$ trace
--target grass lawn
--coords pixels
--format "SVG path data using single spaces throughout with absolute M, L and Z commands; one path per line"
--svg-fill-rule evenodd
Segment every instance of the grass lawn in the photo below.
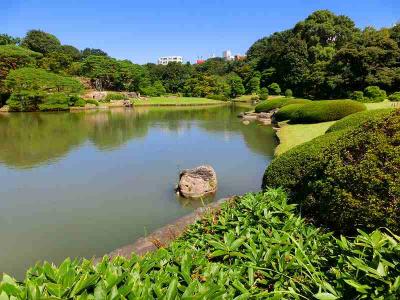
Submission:
M 380 109 L 389 108 L 400 108 L 400 102 L 393 102 L 386 100 L 385 101 L 376 103 L 365 103 L 365 106 L 366 104 L 368 110 Z
M 303 143 L 311 140 L 319 136 L 324 134 L 329 127 L 337 121 L 330 121 L 332 122 L 327 122 L 312 124 L 299 124 L 291 125 L 284 122 L 279 123 L 281 129 L 277 133 L 280 143 L 275 151 L 275 155 L 279 155 L 296 146 Z M 400 108 L 400 102 L 391 102 L 386 100 L 386 101 L 375 103 L 365 103 L 368 110 L 380 109 L 385 108 Z
M 183 105 L 181 106 L 198 105 L 202 105 L 223 104 L 227 102 L 204 98 L 186 97 L 153 97 L 146 100 L 135 100 L 133 101 L 135 106 L 152 106 L 150 105 L 159 106 L 178 106 Z
M 319 136 L 324 134 L 329 127 L 337 121 L 332 121 L 330 122 L 326 122 L 314 124 L 302 124 L 290 125 L 285 122 L 278 123 L 281 127 L 277 133 L 280 143 L 275 150 L 275 155 L 279 155 L 296 146 L 303 143 L 311 140 Z

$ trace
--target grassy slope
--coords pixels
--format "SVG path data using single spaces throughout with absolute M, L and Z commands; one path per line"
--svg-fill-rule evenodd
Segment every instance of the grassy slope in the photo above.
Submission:
M 280 143 L 275 151 L 275 155 L 279 155 L 296 146 L 303 143 L 311 140 L 319 136 L 324 134 L 327 129 L 336 121 L 327 122 L 312 124 L 302 124 L 290 125 L 283 122 L 280 123 L 281 128 L 277 135 L 280 141 Z M 385 108 L 398 107 L 400 108 L 400 104 L 395 102 L 384 101 L 377 103 L 366 103 L 367 109 L 370 110 Z
M 296 146 L 303 143 L 311 140 L 319 136 L 324 134 L 325 132 L 335 121 L 327 122 L 313 124 L 302 124 L 290 125 L 285 122 L 278 123 L 281 127 L 277 133 L 280 143 L 275 150 L 275 155 L 279 155 Z
M 222 104 L 227 102 L 204 98 L 186 97 L 153 97 L 147 100 L 134 100 L 134 105 L 141 106 L 155 105 L 159 106 L 168 105 L 199 105 Z

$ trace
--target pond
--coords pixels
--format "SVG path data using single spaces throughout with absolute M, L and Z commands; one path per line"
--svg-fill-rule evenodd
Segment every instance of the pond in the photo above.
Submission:
M 178 178 L 179 170 L 205 164 L 211 164 L 217 172 L 219 184 L 214 200 L 231 195 L 260 190 L 263 172 L 271 159 L 276 145 L 272 128 L 257 124 L 243 125 L 237 117 L 238 113 L 247 109 L 226 105 L 213 107 L 169 108 L 162 107 L 102 110 L 71 113 L 20 113 L 0 115 L 0 270 L 21 279 L 28 267 L 39 261 L 47 260 L 58 264 L 67 257 L 87 257 L 100 256 L 135 240 L 202 205 L 202 201 L 186 200 L 176 196 L 173 190 Z

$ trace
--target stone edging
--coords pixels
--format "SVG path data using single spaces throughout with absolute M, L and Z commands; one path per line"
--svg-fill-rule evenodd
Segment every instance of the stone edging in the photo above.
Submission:
M 140 256 L 144 255 L 149 252 L 152 252 L 162 247 L 167 247 L 170 243 L 183 234 L 189 225 L 193 224 L 204 216 L 207 212 L 211 212 L 217 209 L 225 202 L 234 198 L 233 196 L 229 198 L 223 198 L 204 207 L 198 208 L 196 210 L 189 214 L 179 218 L 175 221 L 164 226 L 156 230 L 146 237 L 139 238 L 132 244 L 127 245 L 117 249 L 107 254 L 111 258 L 118 256 L 122 256 L 128 258 L 134 253 Z M 97 258 L 93 261 L 97 262 L 101 261 L 101 258 Z

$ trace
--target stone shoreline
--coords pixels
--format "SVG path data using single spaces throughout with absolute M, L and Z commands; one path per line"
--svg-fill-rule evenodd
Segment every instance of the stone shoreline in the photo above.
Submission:
M 211 213 L 219 209 L 222 203 L 233 199 L 236 197 L 231 197 L 229 198 L 224 198 L 209 204 L 203 207 L 198 208 L 191 213 L 179 218 L 176 220 L 154 231 L 148 236 L 139 238 L 132 244 L 127 245 L 117 249 L 107 254 L 105 254 L 111 258 L 118 256 L 122 256 L 128 258 L 130 258 L 133 253 L 140 256 L 144 255 L 149 252 L 152 252 L 163 247 L 167 247 L 176 239 L 184 233 L 188 226 L 193 224 L 200 219 L 207 213 Z M 102 258 L 98 257 L 93 260 L 98 263 Z

